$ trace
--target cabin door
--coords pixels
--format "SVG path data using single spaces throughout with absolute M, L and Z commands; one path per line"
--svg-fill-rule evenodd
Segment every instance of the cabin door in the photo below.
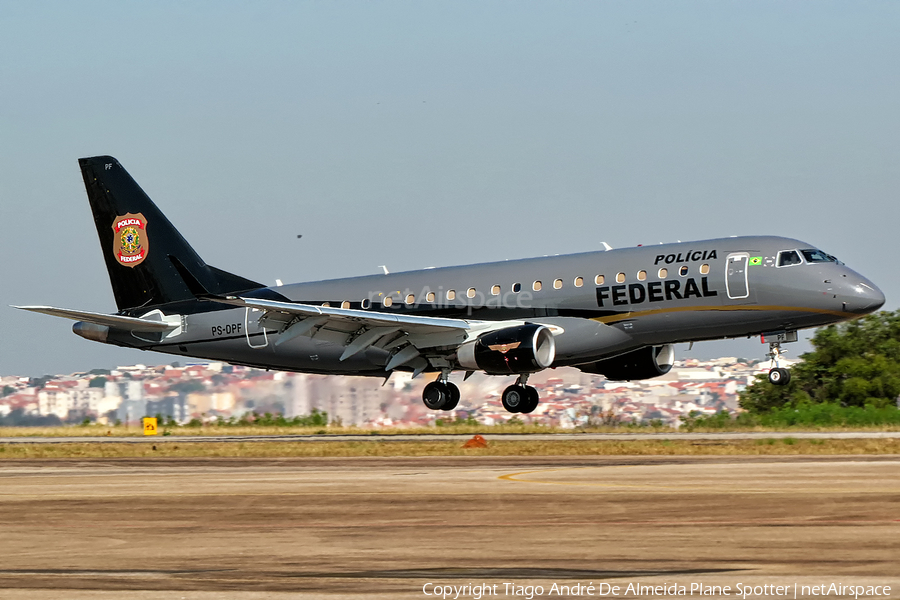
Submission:
M 259 324 L 259 320 L 264 311 L 258 309 L 247 307 L 245 310 L 245 333 L 248 344 L 252 348 L 261 348 L 267 346 L 268 342 L 266 329 Z
M 749 253 L 734 253 L 728 255 L 726 261 L 726 288 L 729 299 L 740 299 L 749 297 L 748 272 Z

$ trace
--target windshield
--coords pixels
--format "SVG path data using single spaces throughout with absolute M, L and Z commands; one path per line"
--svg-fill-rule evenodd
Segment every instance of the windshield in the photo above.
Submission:
M 783 251 L 779 252 L 777 263 L 778 267 L 802 264 L 802 261 L 799 254 L 793 250 L 788 251 Z
M 805 249 L 800 251 L 808 263 L 835 262 L 839 262 L 835 257 L 816 249 Z

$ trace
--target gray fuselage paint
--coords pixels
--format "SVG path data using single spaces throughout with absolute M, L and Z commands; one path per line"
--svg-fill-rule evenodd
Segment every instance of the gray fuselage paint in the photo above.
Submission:
M 841 263 L 826 262 L 777 267 L 775 261 L 779 251 L 815 247 L 802 241 L 779 237 L 737 237 L 451 267 L 277 286 L 269 289 L 291 301 L 314 305 L 326 303 L 371 311 L 490 321 L 520 320 L 560 326 L 565 332 L 556 337 L 556 366 L 590 363 L 644 346 L 757 335 L 764 332 L 815 327 L 854 318 L 878 308 L 884 299 L 874 284 Z M 252 366 L 302 372 L 382 376 L 390 353 L 373 347 L 342 362 L 340 358 L 350 332 L 320 332 L 276 346 L 278 333 L 271 329 L 266 335 L 246 309 L 211 306 L 209 310 L 198 308 L 186 315 L 183 334 L 156 343 L 138 339 L 126 331 L 111 331 L 109 343 Z M 728 255 L 746 254 L 746 291 L 728 294 Z M 171 314 L 164 305 L 154 307 Z M 456 297 L 448 299 L 450 289 Z

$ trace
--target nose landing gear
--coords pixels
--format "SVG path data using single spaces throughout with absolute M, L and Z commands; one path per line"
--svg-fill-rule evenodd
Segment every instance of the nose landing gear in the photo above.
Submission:
M 789 383 L 792 375 L 788 369 L 779 367 L 779 359 L 784 352 L 781 349 L 780 342 L 769 342 L 769 346 L 770 350 L 767 356 L 772 362 L 772 366 L 769 371 L 768 378 L 769 382 L 774 385 L 783 386 Z
M 504 407 L 508 412 L 515 413 L 529 414 L 535 410 L 539 403 L 539 395 L 537 391 L 534 387 L 525 385 L 529 374 L 522 374 L 514 385 L 507 387 L 502 394 L 501 401 Z

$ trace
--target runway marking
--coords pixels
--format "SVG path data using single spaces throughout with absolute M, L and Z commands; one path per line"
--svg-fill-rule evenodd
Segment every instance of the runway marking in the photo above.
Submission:
M 566 482 L 548 481 L 528 479 L 517 479 L 517 477 L 534 473 L 545 473 L 562 471 L 575 470 L 598 468 L 622 468 L 641 465 L 611 465 L 607 467 L 590 466 L 584 467 L 566 467 L 550 469 L 542 469 L 513 473 L 500 476 L 497 479 L 516 482 L 527 483 L 553 484 L 557 485 L 578 486 L 607 487 L 630 488 L 659 488 L 666 489 L 671 486 L 656 486 L 640 485 L 618 484 L 605 484 L 574 482 Z
M 807 493 L 850 494 L 873 493 L 895 493 L 900 491 L 900 486 L 892 488 L 870 488 L 862 489 L 806 487 L 798 487 L 773 489 L 743 488 L 685 484 L 675 486 L 667 485 L 613 483 L 577 482 L 558 481 L 537 479 L 523 479 L 519 477 L 537 473 L 546 473 L 590 469 L 601 469 L 654 467 L 658 465 L 612 465 L 604 466 L 566 467 L 550 469 L 541 469 L 505 474 L 497 479 L 519 483 L 529 483 L 578 487 L 597 487 L 615 489 L 671 490 L 682 491 L 718 491 L 722 494 L 786 494 Z M 771 462 L 773 463 L 754 463 L 754 465 L 779 465 L 783 463 Z

